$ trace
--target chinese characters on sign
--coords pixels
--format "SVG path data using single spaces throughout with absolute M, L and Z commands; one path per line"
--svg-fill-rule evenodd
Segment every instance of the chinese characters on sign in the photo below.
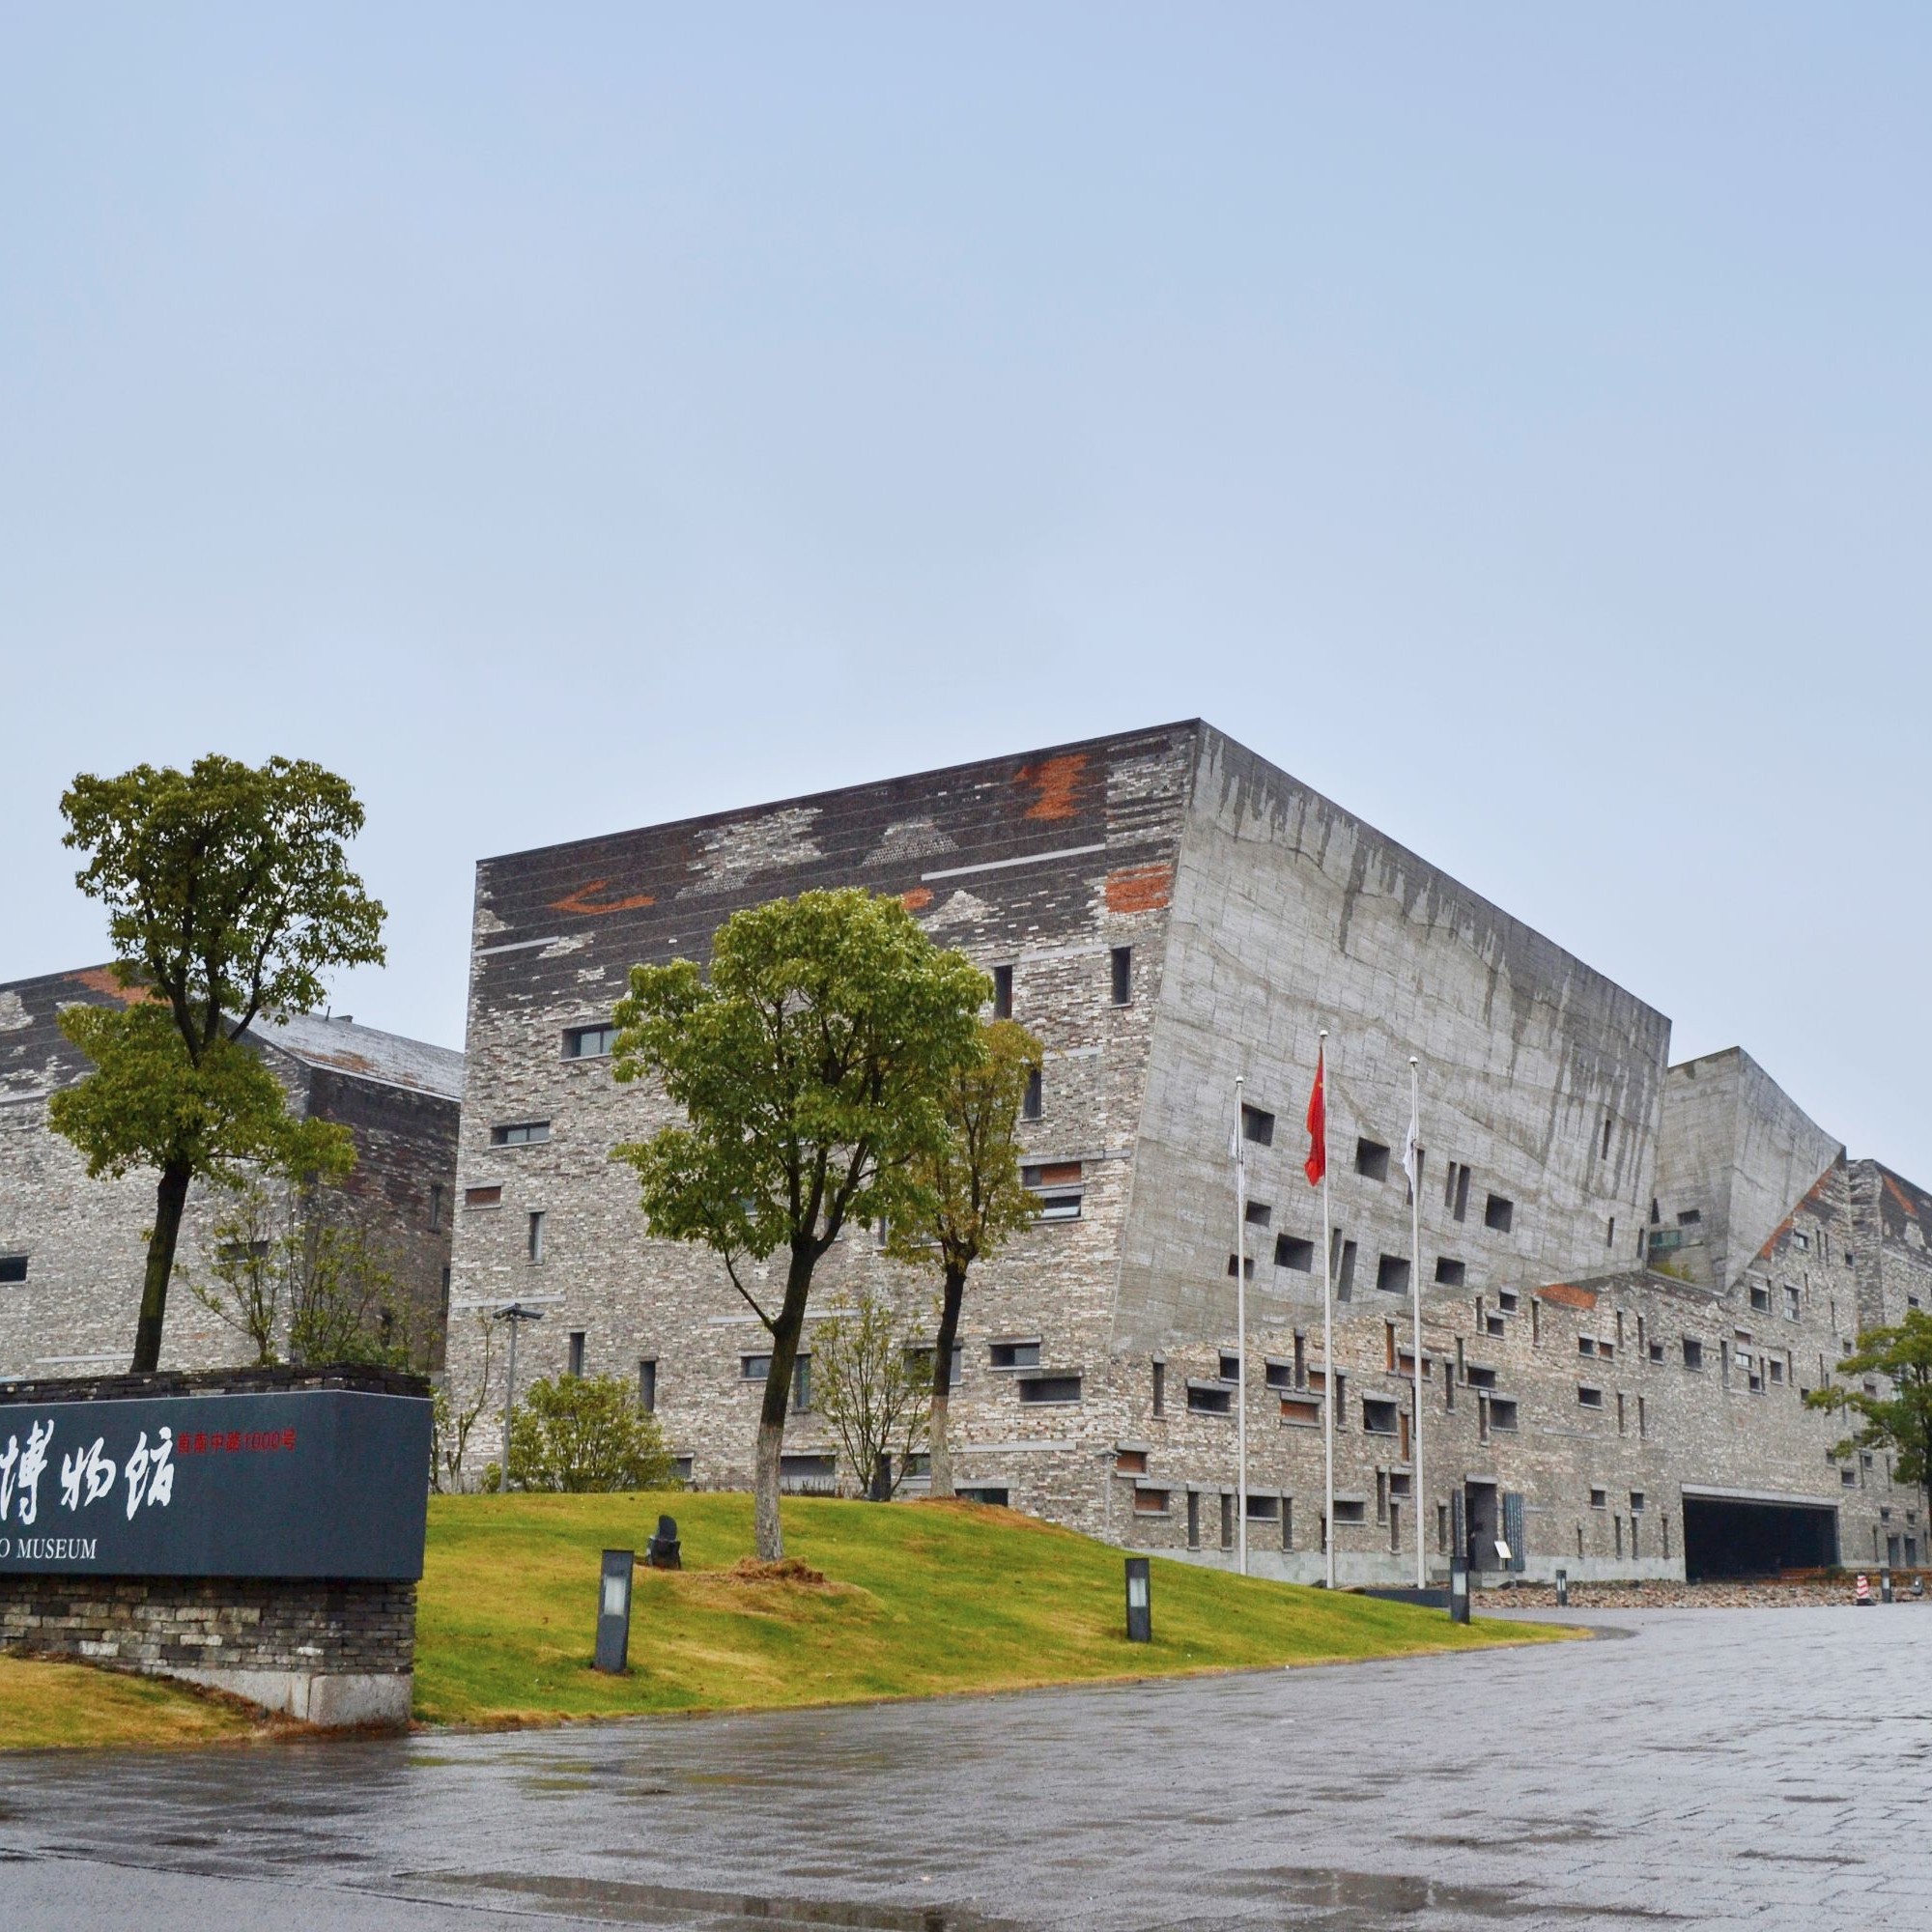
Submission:
M 31 1425 L 24 1449 L 16 1433 L 10 1435 L 5 1450 L 0 1452 L 0 1525 L 11 1520 L 25 1527 L 37 1523 L 40 1512 L 39 1485 L 47 1467 L 56 1431 L 52 1418 Z M 120 1472 L 127 1484 L 126 1516 L 130 1521 L 142 1505 L 167 1507 L 174 1493 L 173 1431 L 165 1425 L 158 1427 L 152 1448 L 145 1429 Z M 90 1446 L 68 1451 L 62 1458 L 60 1507 L 78 1513 L 108 1496 L 117 1479 L 117 1464 L 104 1454 L 104 1437 L 98 1435 Z

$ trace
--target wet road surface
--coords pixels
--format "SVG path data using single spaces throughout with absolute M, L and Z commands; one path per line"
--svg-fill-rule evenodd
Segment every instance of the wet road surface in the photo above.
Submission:
M 115 1757 L 36 1754 L 0 1758 L 0 1925 L 8 1932 L 202 1932 L 273 1924 L 300 1932 L 456 1932 L 579 1923 L 706 1928 L 871 1927 L 893 1932 L 986 1932 L 986 1928 L 1412 1928 L 1646 1926 L 1932 1927 L 1932 1612 L 1892 1608 L 1583 1613 L 1574 1619 L 1629 1633 L 1622 1640 L 1126 1688 L 490 1736 L 272 1745 Z

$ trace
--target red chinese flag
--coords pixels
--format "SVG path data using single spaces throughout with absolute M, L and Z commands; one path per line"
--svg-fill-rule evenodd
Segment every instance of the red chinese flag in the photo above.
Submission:
M 1305 1172 L 1311 1187 L 1320 1186 L 1325 1177 L 1326 1155 L 1324 1075 L 1324 1055 L 1319 1051 L 1317 1071 L 1307 1113 L 1307 1129 L 1310 1136 L 1310 1149 L 1305 1164 Z

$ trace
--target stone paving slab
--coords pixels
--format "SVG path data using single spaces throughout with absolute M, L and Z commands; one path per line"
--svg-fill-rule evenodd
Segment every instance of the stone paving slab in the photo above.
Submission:
M 1932 1784 L 1932 1617 L 1830 1608 L 1570 1614 L 1607 1633 L 1597 1642 L 1129 1687 L 506 1735 L 301 1744 L 102 1759 L 43 1755 L 0 1759 L 0 1924 L 29 1932 L 126 1922 L 114 1902 L 140 1893 L 146 1932 L 257 1921 L 270 1893 L 291 1925 L 444 1928 L 521 1921 L 712 1927 L 1049 1928 L 1301 1927 L 1463 1932 L 1472 1925 L 1921 1928 L 1932 1923 L 1932 1861 L 1924 1820 Z

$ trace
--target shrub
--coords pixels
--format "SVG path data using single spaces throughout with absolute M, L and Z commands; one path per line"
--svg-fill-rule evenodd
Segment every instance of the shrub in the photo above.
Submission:
M 682 1485 L 654 1417 L 641 1409 L 630 1385 L 619 1378 L 565 1378 L 533 1381 L 518 1405 L 512 1420 L 508 1470 L 510 1487 L 533 1491 L 574 1492 L 678 1489 Z

